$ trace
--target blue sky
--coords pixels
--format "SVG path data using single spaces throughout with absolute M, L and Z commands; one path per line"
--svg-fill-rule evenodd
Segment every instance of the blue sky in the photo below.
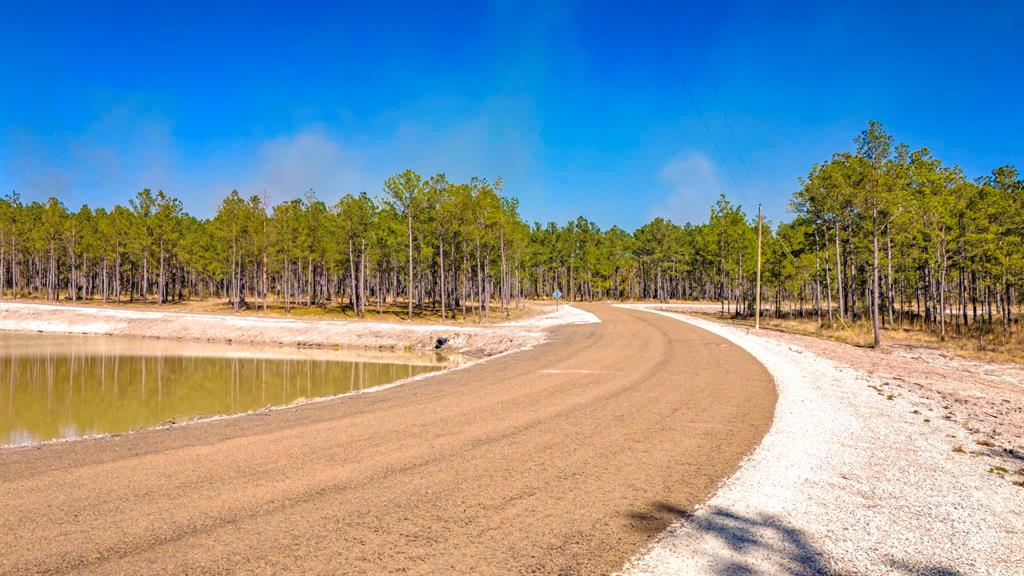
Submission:
M 233 187 L 246 194 L 267 192 L 275 201 L 298 196 L 311 188 L 329 202 L 347 192 L 379 192 L 384 177 L 409 166 L 425 174 L 444 171 L 452 179 L 502 176 L 528 220 L 566 220 L 582 213 L 605 227 L 617 224 L 631 230 L 659 214 L 677 221 L 703 220 L 720 191 L 753 210 L 759 200 L 772 220 L 787 219 L 786 200 L 813 163 L 847 148 L 869 118 L 882 121 L 898 141 L 931 148 L 941 159 L 958 164 L 973 178 L 1007 162 L 1023 168 L 1024 2 L 649 2 L 653 13 L 722 153 L 716 150 L 653 29 L 645 2 L 554 2 L 308 3 L 0 1 L 0 189 L 38 200 L 55 194 L 71 207 L 121 203 L 145 186 L 179 196 L 191 212 L 207 216 Z M 723 106 L 735 134 L 735 143 L 723 118 Z

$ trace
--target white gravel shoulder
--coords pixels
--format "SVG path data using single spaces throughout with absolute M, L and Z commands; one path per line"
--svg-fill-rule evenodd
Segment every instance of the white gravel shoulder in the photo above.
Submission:
M 973 446 L 972 438 L 957 425 L 939 418 L 926 422 L 909 401 L 881 393 L 880 382 L 865 373 L 753 332 L 679 314 L 648 310 L 685 321 L 726 338 L 753 354 L 772 374 L 779 394 L 773 424 L 757 449 L 707 503 L 666 530 L 649 549 L 630 562 L 623 573 L 630 575 L 766 574 L 923 574 L 940 575 L 977 574 L 1024 575 L 1024 490 L 985 470 L 972 455 L 953 450 L 958 446 Z
M 602 322 L 596 315 L 578 308 L 569 304 L 560 304 L 552 307 L 548 312 L 522 320 L 502 323 L 498 326 L 507 327 L 519 327 L 537 329 L 542 329 L 562 325 L 597 323 Z

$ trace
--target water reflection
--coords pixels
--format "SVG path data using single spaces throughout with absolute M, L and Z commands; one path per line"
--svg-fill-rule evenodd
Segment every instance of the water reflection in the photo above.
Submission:
M 0 444 L 21 444 L 93 434 L 123 432 L 203 415 L 238 413 L 268 406 L 287 404 L 299 399 L 328 396 L 373 387 L 441 368 L 445 358 L 406 357 L 347 360 L 340 354 L 298 350 L 268 349 L 220 345 L 173 343 L 121 338 L 2 334 L 0 344 Z

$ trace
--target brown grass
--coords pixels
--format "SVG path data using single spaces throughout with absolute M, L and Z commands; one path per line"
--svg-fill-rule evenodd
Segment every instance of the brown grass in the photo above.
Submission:
M 980 361 L 1024 364 L 1024 334 L 1002 335 L 1002 328 L 996 328 L 996 333 L 988 335 L 979 343 L 978 337 L 957 337 L 948 333 L 945 342 L 936 334 L 914 327 L 883 327 L 882 336 L 883 345 L 898 345 L 942 350 L 963 358 Z M 819 326 L 816 318 L 787 318 L 761 317 L 761 328 L 802 335 L 824 338 L 860 347 L 871 347 L 873 338 L 870 322 L 864 321 L 843 324 L 836 322 L 833 327 Z M 754 318 L 723 316 L 718 313 L 688 310 L 687 313 L 745 326 L 754 326 Z
M 237 314 L 247 316 L 284 317 L 307 319 L 346 320 L 362 320 L 378 322 L 404 322 L 407 318 L 407 305 L 401 301 L 396 304 L 386 303 L 379 310 L 375 304 L 367 306 L 365 319 L 356 317 L 347 301 L 343 303 L 335 302 L 325 305 L 292 304 L 290 312 L 286 312 L 283 303 L 270 299 L 266 310 L 262 309 L 260 301 L 250 301 L 248 306 L 238 311 Z M 229 300 L 221 298 L 212 298 L 201 300 L 188 300 L 157 305 L 154 300 L 144 304 L 140 302 L 88 300 L 49 302 L 39 298 L 3 299 L 3 301 L 55 305 L 209 314 L 236 314 Z M 550 303 L 523 300 L 518 308 L 513 301 L 507 316 L 497 303 L 492 303 L 489 315 L 483 318 L 483 323 L 493 323 L 525 319 L 544 312 Z M 444 322 L 451 324 L 475 324 L 479 322 L 475 309 L 467 305 L 466 316 L 462 316 L 461 307 L 454 312 L 446 306 Z M 441 323 L 440 306 L 419 308 L 413 307 L 413 323 Z

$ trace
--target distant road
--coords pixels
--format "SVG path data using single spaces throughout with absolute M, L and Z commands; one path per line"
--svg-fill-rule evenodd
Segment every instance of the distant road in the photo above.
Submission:
M 114 438 L 49 445 L 39 449 L 0 451 L 0 573 L 209 573 L 598 574 L 616 570 L 678 515 L 702 501 L 758 443 L 770 423 L 776 396 L 769 375 L 750 355 L 720 337 L 661 315 L 603 305 L 584 305 L 604 322 L 556 328 L 551 343 L 381 392 L 272 412 Z

